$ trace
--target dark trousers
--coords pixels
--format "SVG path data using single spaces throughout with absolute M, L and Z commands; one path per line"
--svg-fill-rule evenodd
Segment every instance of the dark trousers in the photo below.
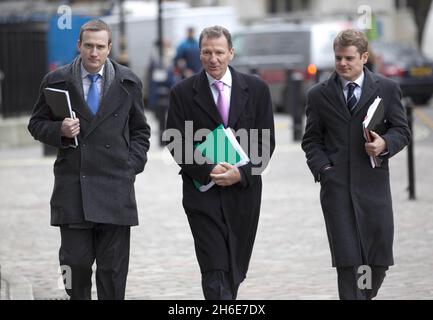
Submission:
M 59 252 L 59 260 L 63 270 L 69 267 L 72 275 L 68 284 L 68 277 L 63 276 L 66 281 L 65 285 L 66 291 L 71 300 L 91 300 L 91 286 L 92 266 L 96 258 L 96 282 L 98 299 L 120 300 L 124 299 L 129 262 L 130 234 L 130 227 L 104 224 L 95 224 L 92 228 L 80 229 L 63 226 L 60 227 L 61 235 L 61 246 Z
M 387 266 L 371 266 L 371 289 L 360 289 L 358 281 L 361 276 L 366 276 L 362 273 L 358 273 L 358 267 L 352 266 L 348 267 L 337 267 L 339 298 L 342 300 L 370 300 L 376 296 L 381 285 L 386 275 Z
M 231 277 L 229 272 L 218 270 L 209 271 L 202 273 L 202 287 L 205 300 L 236 300 L 239 284 L 233 284 Z

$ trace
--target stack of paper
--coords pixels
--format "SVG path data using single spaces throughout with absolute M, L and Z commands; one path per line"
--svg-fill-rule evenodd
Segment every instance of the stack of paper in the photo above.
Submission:
M 370 106 L 368 110 L 365 118 L 363 122 L 363 128 L 364 136 L 367 142 L 371 142 L 372 138 L 370 132 L 371 131 L 378 133 L 378 129 L 382 124 L 384 120 L 384 108 L 383 103 L 381 103 L 382 99 L 378 96 Z M 382 160 L 378 157 L 370 156 L 370 163 L 373 168 L 380 167 Z
M 238 167 L 242 166 L 248 163 L 250 160 L 249 158 L 236 139 L 236 138 L 230 128 L 226 128 L 222 125 L 220 125 L 210 133 L 206 137 L 205 141 L 195 147 L 196 150 L 211 163 L 217 164 L 221 162 L 225 162 Z M 215 183 L 212 181 L 206 185 L 202 185 L 194 179 L 195 186 L 202 192 L 209 190 Z
M 69 91 L 52 88 L 45 88 L 44 91 L 46 101 L 52 112 L 55 118 L 62 120 L 65 118 L 70 118 L 75 119 L 75 113 L 72 109 L 69 95 Z M 74 137 L 73 142 L 69 146 L 74 148 L 78 146 L 78 141 L 77 137 Z

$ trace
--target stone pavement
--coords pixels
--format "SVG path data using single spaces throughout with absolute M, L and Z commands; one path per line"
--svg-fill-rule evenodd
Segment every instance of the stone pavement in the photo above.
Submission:
M 299 143 L 292 141 L 291 118 L 279 114 L 276 118 L 277 147 L 269 169 L 265 175 L 261 218 L 248 276 L 239 291 L 239 299 L 337 299 L 336 272 L 332 269 L 324 222 L 319 203 L 319 185 L 314 183 Z M 187 221 L 181 205 L 181 183 L 177 167 L 165 150 L 159 149 L 155 140 L 157 133 L 155 124 L 149 161 L 144 172 L 136 179 L 136 192 L 141 225 L 132 229 L 130 267 L 126 295 L 126 299 L 202 299 L 199 268 L 195 258 L 193 241 Z M 59 287 L 58 253 L 59 243 L 59 229 L 49 226 L 49 201 L 53 184 L 52 157 L 42 158 L 42 147 L 36 143 L 30 148 L 0 150 L 0 264 L 3 277 L 0 299 L 11 298 L 5 284 L 15 284 L 17 279 L 26 280 L 31 286 L 34 299 L 66 299 L 65 293 Z M 433 133 L 427 122 L 416 120 L 415 138 L 417 201 L 409 201 L 407 191 L 407 151 L 403 151 L 391 161 L 391 176 L 395 218 L 395 266 L 391 268 L 380 292 L 379 299 L 433 299 L 433 249 L 433 198 L 432 187 Z M 149 115 L 152 125 L 156 121 Z

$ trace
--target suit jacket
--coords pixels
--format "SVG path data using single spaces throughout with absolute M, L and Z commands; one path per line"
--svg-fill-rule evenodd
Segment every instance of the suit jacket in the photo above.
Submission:
M 193 178 L 203 184 L 210 181 L 209 175 L 215 165 L 207 164 L 187 163 L 175 155 L 175 159 L 180 166 L 183 183 L 183 205 L 187 214 L 196 245 L 196 253 L 202 271 L 217 270 L 231 271 L 235 282 L 240 283 L 245 277 L 251 255 L 259 217 L 262 185 L 260 175 L 252 174 L 254 169 L 263 165 L 263 170 L 269 159 L 260 164 L 253 150 L 241 140 L 241 144 L 252 159 L 251 163 L 240 168 L 242 181 L 229 187 L 214 186 L 209 190 L 203 193 L 197 190 L 193 183 Z M 271 156 L 275 145 L 273 111 L 269 90 L 266 84 L 257 77 L 239 73 L 230 67 L 233 78 L 228 126 L 234 130 L 247 129 L 249 138 L 259 141 L 258 148 Z M 192 150 L 187 146 L 203 141 L 204 137 L 193 139 L 191 134 L 185 128 L 192 124 L 194 134 L 201 129 L 213 130 L 223 122 L 214 102 L 205 70 L 177 84 L 171 91 L 167 125 L 167 129 L 175 129 L 181 133 L 181 142 L 174 147 L 183 149 L 183 156 Z M 259 134 L 256 139 L 249 129 L 258 129 Z M 262 129 L 267 129 L 268 136 L 262 139 Z M 229 244 L 228 252 L 225 242 Z M 169 146 L 174 143 L 172 138 Z
M 393 264 L 392 246 L 393 242 L 393 215 L 388 166 L 388 160 L 408 144 L 410 137 L 405 111 L 401 103 L 401 93 L 397 83 L 375 74 L 364 68 L 365 76 L 360 99 L 352 116 L 348 110 L 338 76 L 335 72 L 328 80 L 313 87 L 308 94 L 306 111 L 307 119 L 306 128 L 302 143 L 302 147 L 306 154 L 308 165 L 316 181 L 321 180 L 321 203 L 324 215 L 332 257 L 333 266 L 339 267 L 366 264 L 389 266 Z M 378 132 L 386 142 L 388 150 L 381 167 L 372 168 L 365 147 L 365 140 L 363 136 L 362 123 L 369 107 L 377 96 L 382 98 L 385 109 L 385 121 L 382 132 Z M 329 164 L 333 167 L 325 171 L 319 179 L 319 172 L 322 167 Z
M 135 175 L 143 171 L 147 159 L 146 155 L 149 147 L 150 128 L 146 121 L 142 99 L 142 86 L 140 80 L 128 69 L 113 61 L 107 60 L 104 70 L 103 94 L 98 112 L 94 117 L 84 99 L 79 65 L 82 60 L 78 57 L 73 62 L 46 75 L 42 82 L 39 98 L 35 105 L 27 128 L 35 139 L 58 148 L 58 152 L 54 167 L 55 182 L 51 200 L 51 224 L 55 225 L 80 223 L 87 221 L 120 225 L 138 225 L 138 218 L 134 187 Z M 55 119 L 46 102 L 43 91 L 46 86 L 69 91 L 72 107 L 80 121 L 79 147 L 75 148 L 65 147 L 64 139 L 60 135 L 62 119 Z

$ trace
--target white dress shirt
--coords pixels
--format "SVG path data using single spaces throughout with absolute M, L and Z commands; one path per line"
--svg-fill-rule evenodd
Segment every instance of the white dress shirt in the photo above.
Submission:
M 223 97 L 226 101 L 226 105 L 230 107 L 231 92 L 232 86 L 232 76 L 229 68 L 227 68 L 226 72 L 222 78 L 219 81 L 223 82 L 224 86 L 224 92 Z M 209 82 L 209 84 L 213 97 L 215 104 L 216 106 L 219 93 L 217 89 L 213 84 L 216 81 L 218 81 L 206 72 L 207 77 Z
M 86 75 L 90 74 L 84 67 L 82 63 L 81 64 L 81 69 L 82 81 L 84 97 L 85 101 L 87 101 L 88 92 L 91 84 L 91 80 Z M 104 68 L 104 66 L 103 65 L 102 67 L 98 73 L 100 76 L 96 82 L 98 89 L 100 100 L 102 96 L 103 72 Z
M 360 76 L 354 81 L 349 81 L 344 79 L 340 77 L 341 83 L 343 88 L 344 98 L 345 96 L 345 101 L 347 101 L 348 89 L 348 84 L 353 82 L 357 84 L 357 86 L 354 91 L 354 94 L 357 100 L 357 102 L 359 101 L 362 93 L 362 87 L 365 75 L 364 76 L 364 72 L 362 72 Z

